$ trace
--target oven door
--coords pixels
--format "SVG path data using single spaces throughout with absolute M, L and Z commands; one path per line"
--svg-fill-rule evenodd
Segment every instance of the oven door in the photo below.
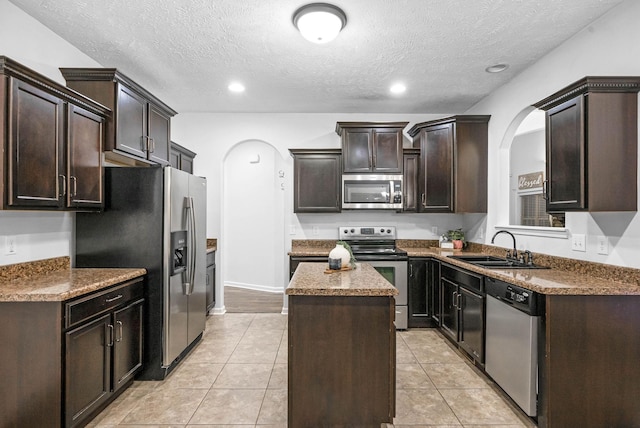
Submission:
M 402 209 L 402 176 L 390 175 L 343 175 L 342 184 L 342 209 Z
M 397 261 L 379 260 L 367 260 L 360 258 L 356 255 L 356 259 L 360 262 L 368 263 L 373 267 L 392 284 L 398 289 L 399 293 L 395 298 L 396 309 L 395 320 L 396 329 L 407 329 L 408 325 L 408 290 L 407 286 L 408 260 Z

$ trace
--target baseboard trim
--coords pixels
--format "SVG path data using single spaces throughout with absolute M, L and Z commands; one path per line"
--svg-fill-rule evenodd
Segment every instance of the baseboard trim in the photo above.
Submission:
M 231 282 L 225 282 L 224 285 L 226 287 L 233 287 L 252 290 L 255 291 L 259 291 L 272 293 L 283 294 L 284 290 L 279 287 L 272 287 L 263 285 L 255 284 L 250 284 Z
M 220 308 L 215 307 L 210 310 L 210 314 L 217 315 L 224 315 L 226 312 L 226 307 L 224 306 Z

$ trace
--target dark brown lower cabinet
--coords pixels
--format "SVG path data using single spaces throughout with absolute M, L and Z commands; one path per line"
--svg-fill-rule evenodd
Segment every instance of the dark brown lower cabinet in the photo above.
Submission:
M 440 279 L 439 266 L 439 262 L 431 258 L 422 258 L 417 257 L 409 259 L 408 286 L 408 293 L 409 313 L 408 328 L 425 327 L 434 327 L 439 325 L 440 310 L 439 301 L 439 283 Z
M 0 386 L 0 427 L 69 427 L 84 426 L 131 383 L 135 375 L 142 367 L 143 330 L 142 326 L 143 304 L 143 278 L 138 278 L 64 302 L 0 302 L 0 322 L 6 327 L 0 330 L 0 359 L 3 365 Z
M 440 321 L 443 333 L 454 342 L 458 347 L 464 351 L 480 366 L 484 364 L 485 326 L 485 306 L 484 277 L 443 263 L 440 270 L 440 290 L 441 308 Z
M 546 316 L 544 320 L 544 332 L 539 349 L 540 373 L 539 385 L 538 424 L 540 428 L 589 427 L 640 427 L 640 407 L 637 402 L 640 395 L 640 335 L 637 330 L 640 323 L 640 295 L 604 296 L 575 296 L 547 295 L 546 300 Z
M 65 334 L 65 369 L 66 377 L 65 390 L 66 426 L 72 426 L 93 408 L 105 402 L 110 393 L 111 349 L 107 344 L 111 339 L 110 335 L 111 315 L 108 314 L 73 330 Z
M 395 329 L 394 323 L 395 299 L 390 296 L 369 297 L 359 296 L 319 296 L 289 295 L 288 327 L 288 427 L 380 427 L 382 423 L 392 423 L 395 412 Z
M 207 252 L 206 259 L 206 308 L 207 314 L 215 305 L 215 274 L 216 270 L 215 259 L 215 251 Z
M 290 256 L 289 262 L 290 270 L 290 274 L 289 279 L 292 278 L 299 263 L 304 262 L 328 263 L 328 257 L 324 256 Z

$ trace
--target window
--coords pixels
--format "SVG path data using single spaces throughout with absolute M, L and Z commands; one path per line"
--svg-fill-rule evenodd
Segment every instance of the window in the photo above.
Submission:
M 535 226 L 550 227 L 551 224 L 549 216 L 546 212 L 546 205 L 542 194 L 540 192 L 539 194 L 523 195 L 520 197 L 521 201 L 521 215 L 520 224 L 527 226 Z

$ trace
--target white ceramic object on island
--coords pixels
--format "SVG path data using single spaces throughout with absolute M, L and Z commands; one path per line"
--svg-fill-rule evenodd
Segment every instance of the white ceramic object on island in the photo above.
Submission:
M 339 244 L 336 244 L 336 247 L 330 251 L 329 255 L 329 259 L 342 259 L 341 267 L 349 267 L 350 265 L 351 255 L 349 251 L 343 246 Z

